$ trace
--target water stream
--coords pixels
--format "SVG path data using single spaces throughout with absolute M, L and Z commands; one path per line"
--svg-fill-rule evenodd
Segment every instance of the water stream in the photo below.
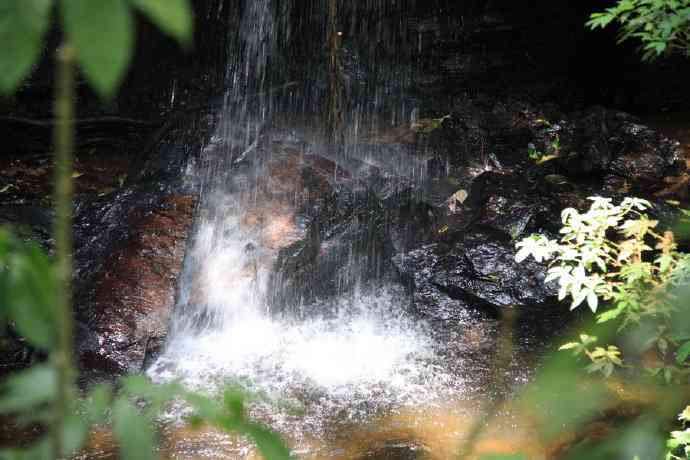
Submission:
M 305 105 L 325 100 L 320 69 L 305 69 L 303 80 L 294 85 L 288 80 L 281 44 L 290 40 L 290 2 L 251 0 L 238 9 L 239 26 L 232 41 L 225 108 L 215 136 L 208 142 L 196 167 L 202 192 L 193 235 L 187 253 L 170 335 L 164 352 L 146 373 L 156 382 L 180 381 L 192 388 L 213 393 L 230 382 L 266 396 L 252 406 L 252 414 L 284 434 L 297 454 L 313 457 L 351 458 L 372 445 L 394 450 L 400 442 L 413 451 L 424 444 L 447 444 L 434 454 L 441 459 L 458 441 L 461 423 L 477 411 L 477 395 L 486 393 L 487 359 L 476 359 L 478 343 L 495 334 L 495 321 L 486 318 L 480 325 L 472 313 L 457 319 L 454 331 L 438 331 L 409 312 L 410 299 L 399 283 L 370 269 L 374 245 L 357 231 L 363 219 L 352 211 L 338 225 L 352 228 L 353 240 L 347 243 L 335 274 L 336 294 L 288 300 L 274 276 L 282 251 L 319 234 L 313 227 L 324 200 L 319 188 L 304 180 L 304 165 L 323 173 L 319 183 L 334 188 L 358 189 L 373 169 L 390 186 L 421 182 L 425 175 L 425 152 L 414 152 L 388 134 L 416 120 L 415 100 L 403 93 L 409 74 L 393 74 L 373 61 L 376 47 L 357 47 L 357 36 L 344 49 L 344 65 L 357 67 L 347 75 L 368 72 L 360 81 L 350 82 L 344 107 L 344 144 L 334 147 L 325 142 L 318 109 Z M 180 413 L 171 413 L 170 455 L 177 458 L 240 458 L 252 456 L 250 446 L 217 433 L 192 434 L 178 424 Z M 366 40 L 400 41 L 408 25 L 402 20 L 396 34 L 386 29 Z M 358 7 L 382 12 L 397 2 L 368 1 Z M 510 372 L 513 381 L 525 381 L 527 372 L 518 363 Z M 325 5 L 312 11 L 311 20 L 327 24 Z M 375 25 L 349 22 L 349 30 L 370 31 Z M 469 338 L 458 344 L 448 338 L 462 330 Z M 360 10 L 353 17 L 367 17 Z M 343 436 L 354 444 L 342 444 Z

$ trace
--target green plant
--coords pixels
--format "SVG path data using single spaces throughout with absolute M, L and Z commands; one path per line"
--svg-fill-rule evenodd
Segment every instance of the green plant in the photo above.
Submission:
M 111 96 L 123 77 L 131 59 L 134 40 L 134 27 L 133 14 L 135 10 L 144 14 L 163 31 L 188 46 L 192 38 L 192 17 L 189 0 L 101 0 L 97 2 L 86 0 L 4 0 L 0 4 L 0 41 L 5 44 L 5 50 L 0 55 L 0 93 L 11 93 L 23 78 L 27 76 L 43 50 L 43 38 L 49 27 L 51 11 L 59 12 L 61 25 L 65 35 L 65 43 L 75 50 L 74 60 L 78 63 L 94 89 L 104 96 Z
M 591 15 L 587 25 L 590 29 L 604 28 L 615 22 L 620 28 L 619 43 L 629 40 L 640 41 L 643 60 L 650 60 L 665 54 L 680 53 L 690 57 L 690 0 L 619 0 L 617 4 L 601 12 L 596 12 Z
M 551 160 L 558 158 L 561 150 L 561 143 L 560 136 L 558 132 L 558 126 L 554 127 L 548 120 L 541 118 L 535 119 L 535 124 L 539 127 L 545 130 L 545 133 L 549 140 L 548 140 L 545 151 L 539 150 L 534 143 L 528 143 L 527 150 L 528 157 L 538 165 Z
M 615 367 L 622 367 L 623 363 L 620 357 L 621 353 L 617 346 L 610 345 L 605 348 L 598 346 L 594 347 L 594 344 L 598 341 L 597 337 L 593 337 L 586 334 L 580 334 L 580 342 L 570 342 L 563 345 L 558 349 L 563 350 L 573 350 L 574 356 L 585 355 L 592 362 L 586 367 L 587 371 L 591 373 L 600 372 L 604 374 L 607 378 L 612 374 Z
M 671 431 L 669 440 L 667 442 L 668 451 L 666 455 L 666 460 L 685 459 L 690 458 L 690 428 L 688 428 L 688 424 L 690 421 L 690 406 L 688 406 L 679 414 L 678 419 L 683 425 L 683 430 Z
M 672 349 L 676 351 L 676 361 L 682 366 L 690 354 L 690 345 L 684 336 L 675 332 L 671 319 L 678 309 L 677 290 L 690 281 L 690 255 L 678 252 L 672 231 L 656 232 L 658 222 L 647 217 L 643 212 L 652 205 L 644 199 L 626 198 L 618 205 L 614 205 L 611 199 L 591 196 L 592 205 L 585 214 L 569 207 L 562 212 L 561 240 L 554 240 L 542 235 L 533 235 L 517 243 L 516 261 L 520 262 L 530 256 L 539 261 L 551 260 L 545 282 L 554 281 L 559 285 L 558 300 L 570 297 L 572 310 L 585 302 L 596 315 L 599 323 L 618 321 L 620 330 L 631 327 L 653 326 L 653 332 L 646 342 L 647 347 L 655 346 L 662 357 L 666 357 Z M 614 366 L 622 366 L 617 348 L 589 348 L 597 339 L 586 335 L 586 340 L 566 344 L 563 348 L 588 356 L 592 362 L 588 369 L 610 374 Z M 601 310 L 601 302 L 608 307 Z M 668 372 L 662 374 L 667 378 Z

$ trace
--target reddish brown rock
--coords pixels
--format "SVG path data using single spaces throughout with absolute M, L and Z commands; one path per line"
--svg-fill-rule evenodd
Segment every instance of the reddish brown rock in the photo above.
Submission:
M 94 287 L 88 324 L 93 339 L 80 347 L 80 363 L 85 369 L 105 372 L 109 374 L 122 374 L 141 370 L 145 360 L 147 349 L 159 347 L 166 335 L 169 317 L 175 298 L 177 279 L 180 273 L 188 235 L 192 222 L 195 197 L 190 195 L 171 195 L 162 199 L 158 206 L 143 216 L 132 216 L 130 237 L 104 259 L 101 270 L 94 278 Z

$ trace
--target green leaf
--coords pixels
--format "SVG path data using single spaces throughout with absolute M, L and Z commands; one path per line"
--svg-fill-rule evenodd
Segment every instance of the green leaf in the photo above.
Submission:
M 234 389 L 227 389 L 224 394 L 224 404 L 226 408 L 233 416 L 241 418 L 245 417 L 244 400 L 245 398 L 243 393 Z
M 54 460 L 54 458 L 51 446 L 52 446 L 47 436 L 36 443 L 27 448 L 6 450 L 0 451 L 0 460 Z
M 2 43 L 2 51 L 0 55 L 0 93 L 8 93 L 13 91 L 19 83 L 30 71 L 32 66 L 41 54 L 43 37 L 48 25 L 52 0 L 3 0 L 0 4 L 0 43 Z
M 125 0 L 62 0 L 62 8 L 64 26 L 70 43 L 76 48 L 78 61 L 94 89 L 103 97 L 111 96 L 123 78 L 131 59 L 133 42 L 133 23 L 129 6 Z
M 83 411 L 85 414 L 87 420 L 92 424 L 98 424 L 103 423 L 106 419 L 106 415 L 112 395 L 112 391 L 110 386 L 105 384 L 98 384 L 92 388 L 87 399 L 83 401 Z
M 88 436 L 88 432 L 87 427 L 78 415 L 70 415 L 64 420 L 63 439 L 64 451 L 71 456 L 79 451 L 86 441 Z
M 680 365 L 682 365 L 687 359 L 689 355 L 690 357 L 690 341 L 686 341 L 682 346 L 680 346 L 676 352 L 676 362 Z
M 7 280 L 8 294 L 5 299 L 8 316 L 15 322 L 17 330 L 34 345 L 45 350 L 51 349 L 56 342 L 56 337 L 54 313 L 55 281 L 53 266 L 48 258 L 38 246 L 30 245 L 26 248 L 19 248 L 10 256 Z
M 143 398 L 147 401 L 146 412 L 153 416 L 162 410 L 165 404 L 184 393 L 184 388 L 180 385 L 176 383 L 163 384 L 159 385 L 153 383 L 144 376 L 129 376 L 122 379 L 121 380 L 124 393 L 137 398 Z
M 139 414 L 138 410 L 125 398 L 120 398 L 114 403 L 112 411 L 113 421 L 113 431 L 120 446 L 120 450 L 121 458 L 125 459 L 140 460 L 157 459 L 158 457 L 154 451 L 154 435 L 150 427 L 151 423 L 148 419 Z
M 188 0 L 130 0 L 133 4 L 163 31 L 178 40 L 181 44 L 186 45 L 190 44 L 193 36 L 193 31 L 192 10 Z
M 277 434 L 258 424 L 252 423 L 246 423 L 241 425 L 239 431 L 250 436 L 254 441 L 263 457 L 267 459 L 276 460 L 291 460 L 290 451 L 282 440 Z
M 56 394 L 56 380 L 54 368 L 44 364 L 40 365 L 36 365 L 27 370 L 11 376 L 7 379 L 2 388 L 2 394 L 0 397 L 0 413 L 11 413 L 35 410 L 36 406 L 48 403 L 53 400 Z

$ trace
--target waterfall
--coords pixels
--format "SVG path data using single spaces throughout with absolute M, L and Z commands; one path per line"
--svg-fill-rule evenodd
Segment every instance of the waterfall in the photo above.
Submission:
M 343 10 L 343 67 L 350 81 L 346 81 L 344 146 L 330 148 L 320 127 L 326 89 L 326 67 L 317 56 L 301 55 L 304 66 L 294 66 L 295 53 L 322 52 L 323 35 L 310 38 L 294 34 L 327 33 L 326 1 L 296 2 L 273 0 L 246 0 L 232 12 L 237 15 L 228 68 L 226 101 L 217 131 L 200 156 L 201 197 L 194 230 L 188 249 L 166 350 L 147 372 L 156 381 L 180 380 L 191 387 L 213 392 L 228 382 L 241 382 L 278 400 L 300 400 L 317 419 L 327 413 L 369 413 L 381 405 L 391 406 L 443 397 L 453 380 L 438 364 L 436 346 L 424 324 L 411 316 L 407 310 L 410 300 L 402 287 L 381 272 L 386 258 L 371 242 L 371 230 L 360 231 L 370 213 L 368 195 L 377 199 L 424 177 L 425 159 L 401 148 L 370 141 L 386 129 L 410 123 L 417 111 L 403 90 L 410 77 L 392 66 L 377 68 L 377 60 L 396 54 L 376 40 L 394 43 L 403 39 L 369 15 L 400 14 L 401 2 L 379 0 L 353 3 Z M 279 261 L 291 260 L 286 254 L 314 251 L 314 261 L 336 240 L 330 236 L 338 231 L 345 236 L 338 267 L 329 283 L 335 285 L 335 294 L 322 296 L 316 283 L 311 296 L 287 293 L 291 278 L 302 268 L 286 263 L 279 274 Z M 328 185 L 328 199 L 341 188 L 353 197 L 346 210 L 318 193 Z M 374 186 L 358 179 L 374 168 L 378 171 Z M 304 163 L 323 175 L 304 179 Z M 321 217 L 327 209 L 340 220 L 329 229 L 329 220 Z M 270 417 L 275 425 L 290 417 L 273 412 Z M 402 18 L 396 27 L 404 32 L 406 25 Z

